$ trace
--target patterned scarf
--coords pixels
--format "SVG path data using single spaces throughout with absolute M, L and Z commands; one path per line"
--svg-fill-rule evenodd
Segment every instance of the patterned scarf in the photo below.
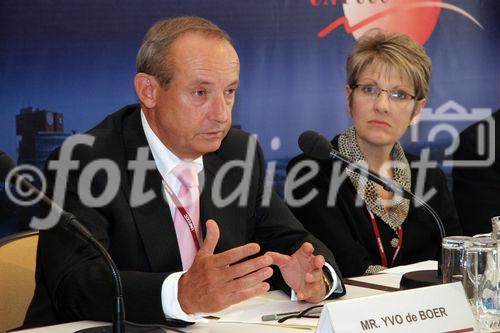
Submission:
M 347 168 L 346 171 L 358 194 L 372 213 L 379 217 L 397 233 L 398 226 L 402 225 L 408 214 L 410 201 L 399 196 L 395 195 L 391 201 L 392 205 L 387 211 L 384 208 L 383 202 L 373 182 L 355 172 Z M 393 180 L 407 190 L 411 190 L 411 176 L 410 167 L 401 146 L 398 141 L 394 146 L 391 152 L 391 160 L 398 163 L 393 168 Z M 361 163 L 367 165 L 363 155 L 356 141 L 356 133 L 354 127 L 351 127 L 339 136 L 339 151 L 346 156 L 352 161 Z M 397 242 L 397 238 L 392 240 Z

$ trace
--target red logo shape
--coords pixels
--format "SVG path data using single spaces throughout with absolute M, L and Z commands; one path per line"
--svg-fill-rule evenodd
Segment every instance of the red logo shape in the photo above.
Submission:
M 400 32 L 406 34 L 421 44 L 425 43 L 433 32 L 436 25 L 442 8 L 454 11 L 468 18 L 481 28 L 483 28 L 479 22 L 473 17 L 462 9 L 454 5 L 442 2 L 442 0 L 393 0 L 385 2 L 351 1 L 343 4 L 343 8 L 345 16 L 337 19 L 318 33 L 318 38 L 323 38 L 343 24 L 346 33 L 352 33 L 357 40 L 365 31 L 376 27 L 391 32 Z

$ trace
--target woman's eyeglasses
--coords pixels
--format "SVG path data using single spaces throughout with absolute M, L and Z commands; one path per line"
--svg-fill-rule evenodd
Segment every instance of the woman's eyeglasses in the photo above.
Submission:
M 361 92 L 362 96 L 370 99 L 375 100 L 383 92 L 385 92 L 390 101 L 398 105 L 406 105 L 416 99 L 416 97 L 400 89 L 391 89 L 389 90 L 380 88 L 376 85 L 370 84 L 354 84 L 349 86 L 353 89 L 357 89 Z

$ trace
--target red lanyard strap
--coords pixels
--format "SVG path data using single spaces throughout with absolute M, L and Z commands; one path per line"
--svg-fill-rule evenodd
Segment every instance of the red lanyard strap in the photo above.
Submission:
M 179 212 L 180 212 L 183 218 L 187 224 L 189 228 L 194 242 L 197 250 L 199 250 L 200 246 L 198 238 L 196 234 L 194 222 L 187 211 L 181 203 L 177 196 L 170 187 L 167 183 L 162 176 L 162 182 L 167 192 L 170 196 Z
M 366 207 L 367 210 L 370 216 L 371 222 L 375 236 L 381 260 L 382 266 L 386 267 L 390 267 L 394 266 L 395 260 L 401 248 L 403 241 L 403 230 L 400 224 L 397 229 L 398 237 L 398 244 L 394 254 L 391 262 L 391 266 L 388 266 L 388 262 L 380 234 L 379 229 L 374 216 L 372 212 Z

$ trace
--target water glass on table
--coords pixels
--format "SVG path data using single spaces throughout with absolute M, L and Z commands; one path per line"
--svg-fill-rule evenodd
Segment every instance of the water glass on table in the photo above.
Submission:
M 442 239 L 442 258 L 441 267 L 443 283 L 458 282 L 463 282 L 463 274 L 465 267 L 465 249 L 473 240 L 473 238 L 468 236 L 449 236 Z
M 500 216 L 496 216 L 491 218 L 492 225 L 492 229 L 491 238 L 498 240 L 500 240 Z
M 498 255 L 498 244 L 495 239 L 483 237 L 485 238 L 477 238 L 465 248 L 465 266 L 463 282 L 467 297 L 471 305 L 472 310 L 481 330 L 487 332 L 498 332 L 500 329 L 500 298 L 499 279 L 500 277 Z

